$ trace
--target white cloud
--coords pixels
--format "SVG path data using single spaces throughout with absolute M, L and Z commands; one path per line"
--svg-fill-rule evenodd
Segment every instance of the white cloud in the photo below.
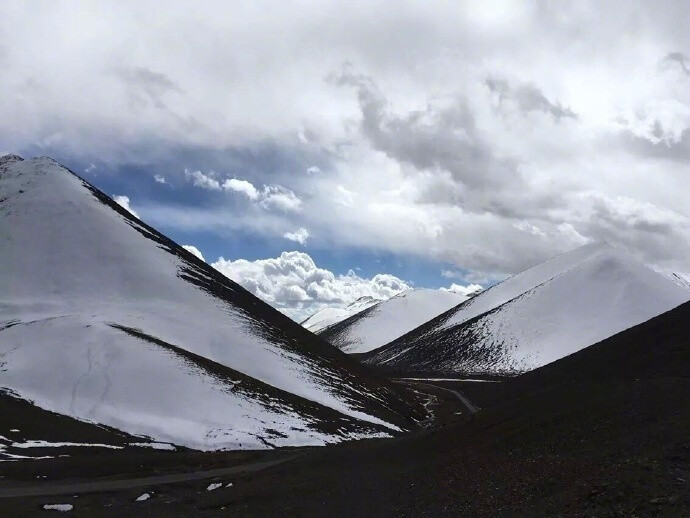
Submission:
M 183 248 L 191 253 L 203 261 L 205 261 L 205 259 L 203 255 L 200 250 L 196 247 L 192 245 L 182 245 L 182 249 Z
M 221 185 L 218 180 L 209 175 L 205 174 L 198 170 L 194 171 L 190 171 L 185 169 L 184 173 L 187 180 L 192 182 L 194 186 L 210 190 L 221 190 Z
M 294 232 L 287 232 L 282 236 L 288 240 L 297 242 L 302 245 L 305 245 L 310 235 L 307 229 L 301 227 Z
M 163 184 L 166 184 L 166 179 L 164 176 L 157 174 L 153 176 L 155 177 L 154 178 L 155 182 Z
M 247 198 L 251 200 L 255 200 L 259 197 L 259 193 L 252 183 L 248 181 L 233 178 L 231 179 L 227 179 L 223 184 L 223 189 L 238 192 L 244 194 Z
M 84 169 L 84 172 L 88 174 L 89 174 L 98 168 L 97 167 L 95 164 L 91 163 L 90 162 L 89 166 Z
M 260 204 L 267 209 L 277 209 L 286 212 L 293 212 L 301 210 L 302 203 L 301 199 L 297 197 L 293 191 L 278 185 L 269 185 L 264 187 L 262 194 Z
M 268 210 L 276 209 L 285 212 L 296 212 L 300 210 L 302 206 L 302 200 L 291 190 L 280 185 L 264 185 L 260 192 L 250 181 L 234 178 L 227 179 L 221 182 L 215 178 L 216 173 L 205 174 L 200 171 L 193 171 L 185 170 L 185 176 L 188 181 L 191 181 L 194 186 L 210 190 L 221 190 L 234 192 L 243 194 L 251 201 L 256 202 L 262 207 Z
M 469 298 L 469 297 L 477 294 L 478 292 L 483 290 L 482 286 L 478 284 L 460 285 L 453 282 L 449 288 L 443 287 L 439 290 L 453 292 L 464 296 Z
M 254 294 L 297 321 L 301 321 L 316 311 L 325 307 L 343 307 L 363 296 L 385 299 L 411 288 L 408 283 L 392 275 L 386 274 L 378 274 L 371 278 L 360 277 L 351 270 L 345 275 L 337 275 L 325 269 L 318 268 L 310 256 L 302 252 L 282 252 L 279 257 L 253 261 L 242 260 L 227 260 L 221 257 L 211 265 L 247 289 Z
M 350 191 L 342 185 L 338 185 L 334 188 L 337 194 L 335 201 L 347 207 L 354 207 L 355 201 L 356 193 Z
M 320 174 L 321 170 L 318 166 L 311 166 L 307 169 L 307 173 L 310 175 Z
M 130 200 L 128 196 L 120 195 L 115 195 L 112 197 L 114 201 L 133 215 L 138 218 L 138 214 L 130 207 Z

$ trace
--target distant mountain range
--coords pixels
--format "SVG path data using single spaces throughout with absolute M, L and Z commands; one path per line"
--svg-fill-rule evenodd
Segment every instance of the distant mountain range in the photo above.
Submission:
M 343 308 L 333 307 L 328 307 L 320 310 L 301 322 L 301 325 L 310 331 L 317 334 L 328 327 L 344 320 L 376 304 L 382 302 L 382 299 L 378 299 L 370 296 L 363 296 Z

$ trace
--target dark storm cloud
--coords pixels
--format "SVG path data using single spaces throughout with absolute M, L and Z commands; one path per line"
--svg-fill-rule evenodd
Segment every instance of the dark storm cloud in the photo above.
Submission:
M 520 84 L 516 86 L 512 86 L 506 79 L 491 77 L 485 80 L 487 87 L 498 96 L 500 103 L 510 99 L 515 102 L 522 112 L 540 111 L 549 114 L 557 121 L 566 118 L 576 119 L 577 115 L 567 107 L 565 107 L 558 103 L 551 102 L 538 87 L 532 84 Z
M 456 95 L 440 106 L 429 104 L 423 109 L 400 115 L 391 112 L 388 101 L 378 89 L 372 78 L 353 72 L 352 67 L 346 66 L 341 73 L 330 77 L 336 84 L 356 87 L 362 118 L 361 125 L 363 133 L 373 147 L 395 160 L 413 166 L 414 171 L 429 171 L 437 179 L 425 183 L 417 200 L 421 203 L 458 205 L 471 212 L 488 212 L 502 217 L 519 218 L 530 216 L 549 207 L 557 206 L 560 201 L 558 194 L 536 193 L 531 191 L 519 169 L 519 162 L 515 159 L 497 156 L 488 135 L 483 134 L 476 125 L 475 119 L 463 95 Z M 521 95 L 536 107 L 540 105 L 537 97 L 532 93 Z M 552 111 L 556 105 L 547 104 Z
M 690 230 L 690 222 L 682 216 L 645 204 L 636 203 L 631 200 L 609 199 L 599 195 L 593 195 L 591 200 L 592 216 L 576 224 L 577 229 L 598 241 L 606 241 L 637 255 L 642 259 L 652 264 L 661 264 L 674 260 L 680 250 L 685 254 L 690 253 L 690 244 L 688 237 Z
M 430 105 L 423 110 L 416 111 L 400 116 L 389 112 L 387 102 L 371 78 L 355 73 L 347 68 L 335 78 L 338 84 L 356 87 L 362 116 L 362 131 L 374 147 L 394 159 L 411 165 L 420 170 L 440 169 L 450 172 L 454 180 L 459 181 L 470 190 L 481 190 L 489 188 L 497 188 L 515 183 L 520 183 L 521 179 L 515 163 L 508 160 L 500 160 L 493 156 L 491 148 L 484 143 L 478 131 L 472 114 L 461 97 L 452 99 L 450 105 L 438 108 Z

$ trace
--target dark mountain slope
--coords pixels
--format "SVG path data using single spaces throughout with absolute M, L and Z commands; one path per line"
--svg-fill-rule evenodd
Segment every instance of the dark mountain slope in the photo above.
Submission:
M 552 364 L 501 384 L 477 384 L 476 393 L 491 386 L 494 402 L 485 401 L 485 408 L 466 422 L 383 444 L 359 444 L 333 448 L 238 484 L 238 490 L 226 504 L 239 515 L 259 516 L 278 511 L 306 516 L 330 515 L 403 516 L 511 515 L 526 516 L 688 516 L 690 508 L 690 303 Z

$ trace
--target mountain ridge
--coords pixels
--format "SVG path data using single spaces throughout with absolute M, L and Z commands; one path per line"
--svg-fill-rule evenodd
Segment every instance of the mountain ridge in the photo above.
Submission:
M 0 280 L 0 347 L 6 368 L 0 373 L 0 388 L 11 390 L 45 409 L 87 421 L 100 422 L 123 431 L 201 449 L 261 447 L 289 444 L 321 444 L 365 436 L 382 436 L 415 426 L 413 418 L 422 416 L 417 407 L 393 387 L 260 300 L 133 215 L 77 175 L 48 158 L 25 160 L 4 157 L 0 165 L 0 216 L 5 222 L 0 235 L 10 244 L 0 249 L 0 261 L 5 267 Z M 195 366 L 191 367 L 150 341 L 145 344 L 120 329 L 130 328 L 242 373 L 249 378 L 228 383 Z M 276 387 L 278 396 L 262 403 L 261 386 Z M 335 414 L 343 426 L 331 427 Z M 308 407 L 314 410 L 303 415 L 296 409 Z M 57 368 L 58 375 L 42 375 Z M 232 388 L 244 384 L 245 393 Z M 136 386 L 144 396 L 134 397 Z
M 322 330 L 319 334 L 328 341 L 349 354 L 367 353 L 380 347 L 417 327 L 432 318 L 467 299 L 464 295 L 449 291 L 428 289 L 414 289 L 399 294 L 364 310 Z
M 509 278 L 381 348 L 362 356 L 364 362 L 383 368 L 417 375 L 421 373 L 470 374 L 515 374 L 541 366 L 662 313 L 690 299 L 690 293 L 607 244 L 597 243 L 561 255 Z
M 384 301 L 383 299 L 379 299 L 369 296 L 362 296 L 357 299 L 343 308 L 338 308 L 328 307 L 320 310 L 308 317 L 299 324 L 314 333 L 319 334 L 327 328 L 344 320 L 372 306 Z

